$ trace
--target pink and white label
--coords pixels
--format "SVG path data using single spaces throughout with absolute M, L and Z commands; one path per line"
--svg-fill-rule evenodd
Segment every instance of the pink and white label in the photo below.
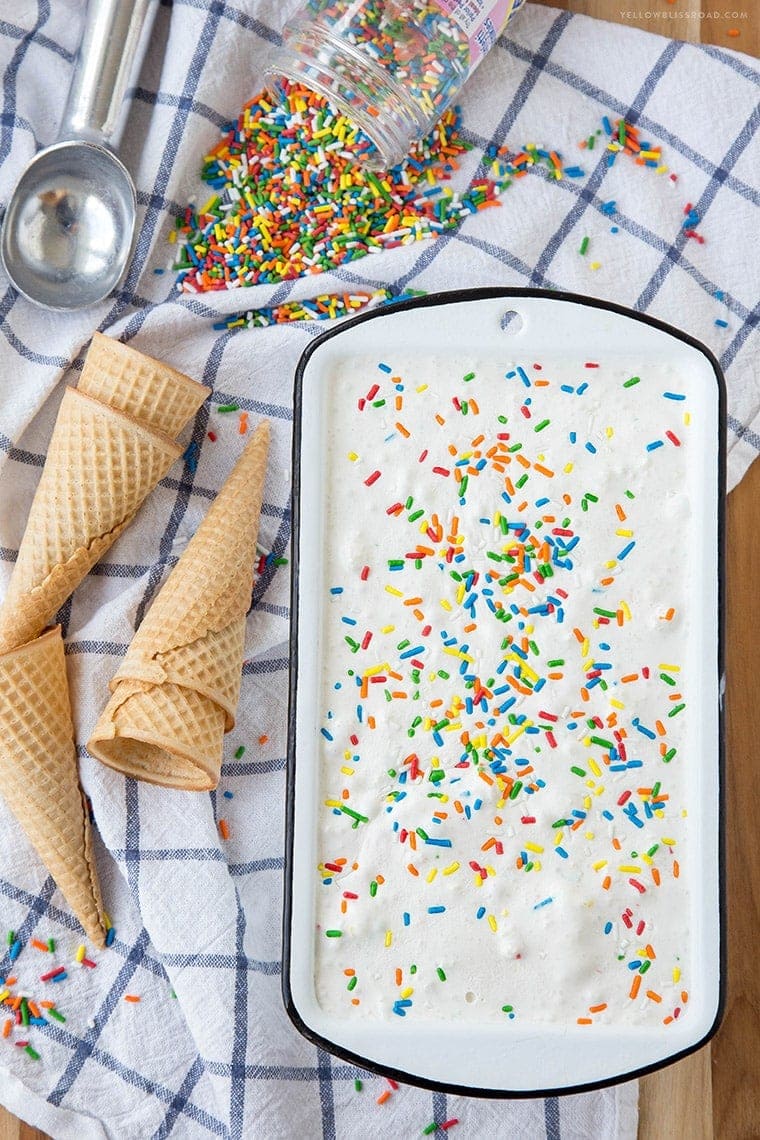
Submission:
M 445 10 L 467 35 L 470 47 L 471 69 L 487 53 L 512 16 L 523 4 L 525 0 L 437 0 L 441 8 Z

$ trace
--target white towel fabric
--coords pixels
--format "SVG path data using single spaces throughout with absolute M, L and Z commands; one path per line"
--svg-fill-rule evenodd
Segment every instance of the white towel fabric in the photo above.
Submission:
M 430 290 L 493 284 L 558 287 L 624 302 L 672 322 L 709 344 L 726 369 L 729 392 L 729 486 L 738 482 L 760 446 L 756 329 L 760 268 L 752 250 L 757 229 L 758 73 L 752 60 L 734 52 L 686 44 L 533 5 L 521 12 L 468 85 L 460 102 L 474 148 L 462 164 L 461 185 L 474 173 L 487 142 L 545 145 L 585 168 L 585 177 L 554 182 L 538 169 L 507 191 L 502 208 L 468 218 L 456 235 L 383 253 L 332 274 L 275 287 L 188 298 L 177 293 L 167 266 L 173 214 L 190 199 L 206 200 L 198 167 L 221 128 L 260 87 L 262 68 L 292 0 L 178 0 L 160 9 L 121 152 L 139 187 L 139 233 L 133 265 L 119 293 L 90 312 L 66 315 L 38 311 L 0 282 L 0 552 L 7 581 L 65 381 L 75 383 L 89 338 L 96 327 L 176 366 L 215 389 L 194 428 L 199 465 L 178 463 L 62 613 L 79 743 L 86 741 L 135 625 L 194 530 L 241 447 L 237 418 L 216 410 L 233 399 L 255 420 L 266 413 L 275 428 L 260 539 L 264 549 L 288 557 L 292 377 L 298 356 L 324 324 L 228 333 L 212 329 L 220 313 L 369 285 Z M 234 1137 L 257 1138 L 416 1136 L 432 1121 L 459 1120 L 452 1137 L 631 1139 L 636 1133 L 636 1085 L 547 1101 L 477 1101 L 400 1087 L 382 1106 L 375 1102 L 386 1084 L 316 1050 L 292 1029 L 280 1003 L 279 976 L 289 569 L 269 567 L 258 584 L 247 633 L 247 654 L 238 726 L 228 740 L 220 792 L 211 796 L 171 792 L 126 781 L 82 754 L 82 776 L 99 829 L 98 860 L 117 938 L 93 970 L 71 968 L 64 984 L 44 986 L 37 978 L 52 960 L 29 945 L 30 938 L 57 939 L 55 962 L 72 963 L 79 940 L 75 921 L 0 802 L 0 923 L 17 931 L 25 947 L 12 970 L 34 998 L 54 997 L 68 1021 L 29 1029 L 39 1061 L 0 1037 L 0 1102 L 59 1138 Z M 0 121 L 0 198 L 3 204 L 35 147 L 53 141 L 81 26 L 81 0 L 0 1 L 0 63 L 4 101 Z M 677 182 L 622 157 L 609 169 L 602 150 L 577 149 L 605 116 L 633 118 L 662 154 Z M 686 202 L 698 211 L 703 245 L 682 233 Z M 229 821 L 230 839 L 219 840 L 218 818 Z M 588 256 L 577 253 L 583 236 L 591 238 Z M 601 209 L 611 199 L 618 205 L 614 219 Z

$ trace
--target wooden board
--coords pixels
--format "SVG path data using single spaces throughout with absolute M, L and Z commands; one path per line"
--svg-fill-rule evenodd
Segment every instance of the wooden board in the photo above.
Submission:
M 724 1024 L 710 1047 L 640 1082 L 639 1140 L 756 1140 L 760 1135 L 760 977 L 753 948 L 760 896 L 760 864 L 754 830 L 760 814 L 760 786 L 755 773 L 760 757 L 752 716 L 757 699 L 756 646 L 753 619 L 757 611 L 753 576 L 760 564 L 760 465 L 758 461 L 729 499 L 728 523 L 727 729 L 729 944 L 729 991 Z M 693 0 L 553 0 L 549 6 L 604 19 L 689 41 L 730 47 L 760 58 L 760 19 L 751 0 L 724 6 Z M 17 1120 L 0 1107 L 0 1140 L 46 1140 L 43 1133 Z M 746 11 L 747 18 L 700 19 L 700 11 Z M 645 15 L 656 11 L 674 14 L 666 19 Z M 738 29 L 739 36 L 729 36 L 730 29 Z

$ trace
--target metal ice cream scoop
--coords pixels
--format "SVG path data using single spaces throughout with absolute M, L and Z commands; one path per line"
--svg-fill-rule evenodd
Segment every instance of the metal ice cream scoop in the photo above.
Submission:
M 88 0 L 84 30 L 57 142 L 37 153 L 24 170 L 7 209 L 0 246 L 3 265 L 14 287 L 31 301 L 55 310 L 83 309 L 103 299 L 116 286 L 126 269 L 134 237 L 137 195 L 130 174 L 115 153 L 126 119 L 124 95 L 138 74 L 159 0 Z

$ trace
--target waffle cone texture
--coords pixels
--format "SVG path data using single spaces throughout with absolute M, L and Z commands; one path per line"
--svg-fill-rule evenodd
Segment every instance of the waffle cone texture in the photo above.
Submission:
M 6 596 L 0 609 L 0 787 L 8 804 L 93 943 L 104 944 L 105 924 L 95 865 L 90 824 L 79 784 L 61 628 L 44 631 L 61 605 L 132 520 L 142 503 L 182 451 L 173 438 L 205 400 L 208 390 L 174 370 L 96 332 L 86 359 L 79 388 L 65 391 Z
M 110 686 L 112 695 L 87 745 L 90 752 L 104 763 L 129 776 L 182 790 L 206 790 L 216 787 L 220 776 L 224 733 L 233 729 L 240 690 L 246 615 L 249 605 L 269 441 L 269 424 L 261 422 L 198 529 L 149 610 Z

